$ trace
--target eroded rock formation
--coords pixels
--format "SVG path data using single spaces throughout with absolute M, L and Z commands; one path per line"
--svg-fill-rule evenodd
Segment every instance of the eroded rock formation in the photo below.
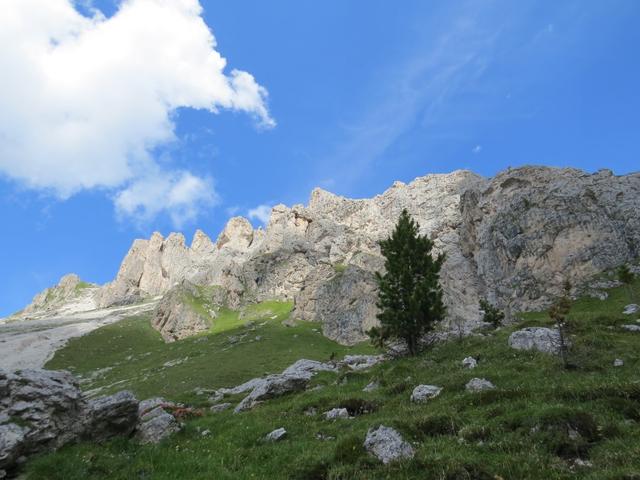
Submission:
M 275 206 L 265 230 L 254 230 L 245 218 L 232 218 L 214 244 L 202 231 L 197 233 L 189 247 L 181 234 L 170 234 L 166 239 L 156 232 L 149 240 L 135 240 L 114 281 L 102 289 L 98 297 L 101 306 L 125 303 L 164 294 L 185 279 L 198 285 L 219 285 L 225 292 L 228 306 L 235 309 L 243 304 L 269 299 L 295 301 L 294 317 L 303 320 L 320 320 L 326 336 L 347 344 L 366 339 L 365 331 L 376 323 L 376 288 L 373 273 L 384 268 L 377 241 L 390 234 L 401 211 L 405 208 L 420 225 L 421 232 L 433 239 L 436 251 L 448 254 L 441 275 L 450 322 L 472 325 L 479 323 L 478 299 L 483 296 L 510 315 L 518 311 L 543 308 L 562 291 L 563 280 L 569 279 L 578 291 L 594 275 L 640 257 L 640 174 L 616 176 L 606 169 L 591 175 L 581 170 L 538 167 L 505 170 L 489 180 L 466 170 L 420 177 L 408 184 L 397 182 L 380 196 L 361 200 L 347 199 L 317 188 L 312 192 L 309 205 Z

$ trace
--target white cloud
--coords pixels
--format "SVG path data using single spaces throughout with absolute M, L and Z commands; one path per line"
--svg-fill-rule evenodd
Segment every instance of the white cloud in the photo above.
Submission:
M 473 153 L 476 154 L 480 153 L 482 150 L 482 146 L 478 144 L 472 150 Z
M 263 128 L 275 126 L 266 106 L 267 91 L 256 82 L 251 74 L 237 70 L 225 73 L 226 61 L 216 50 L 216 41 L 201 16 L 202 8 L 197 0 L 124 0 L 115 15 L 107 19 L 96 10 L 92 19 L 81 15 L 70 0 L 0 0 L 0 172 L 33 188 L 46 190 L 63 199 L 83 189 L 105 188 L 114 192 L 120 214 L 142 211 L 147 215 L 167 209 L 148 205 L 149 192 L 164 189 L 182 197 L 173 201 L 184 205 L 187 218 L 193 212 L 185 203 L 192 199 L 194 207 L 216 194 L 205 195 L 201 189 L 208 181 L 185 172 L 163 171 L 152 156 L 155 149 L 175 140 L 173 113 L 180 107 L 210 110 L 229 109 L 250 113 Z
M 210 208 L 219 201 L 211 180 L 197 177 L 188 172 L 182 171 L 143 177 L 116 194 L 114 201 L 118 215 L 131 217 L 144 221 L 151 219 L 165 210 L 170 216 L 174 225 L 179 228 L 186 223 L 193 221 L 204 208 Z
M 272 207 L 268 205 L 263 204 L 249 210 L 247 214 L 249 219 L 253 220 L 257 220 L 263 224 L 266 225 L 269 221 L 271 213 Z

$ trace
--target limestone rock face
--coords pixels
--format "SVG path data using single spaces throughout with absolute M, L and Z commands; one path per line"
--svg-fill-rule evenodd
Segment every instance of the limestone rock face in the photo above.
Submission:
M 73 313 L 91 310 L 96 308 L 95 296 L 99 290 L 98 286 L 84 282 L 75 274 L 67 274 L 61 278 L 57 285 L 46 289 L 35 296 L 30 304 L 11 318 L 15 320 L 30 319 L 35 319 L 50 316 L 57 314 Z
M 88 401 L 83 396 L 77 380 L 69 372 L 28 369 L 10 373 L 0 369 L 0 471 L 12 472 L 25 458 L 35 454 L 52 451 L 72 442 L 83 439 L 95 441 L 102 441 L 118 435 L 128 436 L 135 428 L 138 421 L 138 402 L 132 394 L 126 391 Z
M 204 233 L 198 231 L 189 247 L 180 233 L 164 238 L 158 232 L 149 239 L 135 241 L 114 281 L 100 291 L 99 304 L 113 305 L 164 294 L 185 279 L 199 285 L 218 285 L 225 291 L 229 308 L 267 299 L 295 301 L 293 316 L 298 319 L 322 321 L 324 335 L 346 344 L 366 339 L 365 331 L 377 323 L 374 273 L 385 268 L 377 242 L 390 234 L 403 208 L 420 224 L 420 233 L 433 239 L 435 253 L 447 253 L 441 276 L 448 313 L 447 321 L 457 325 L 460 319 L 468 328 L 480 325 L 479 300 L 482 296 L 512 317 L 517 311 L 546 308 L 561 291 L 564 280 L 569 279 L 579 294 L 597 274 L 640 257 L 640 174 L 616 176 L 606 169 L 593 174 L 570 168 L 525 167 L 503 171 L 491 179 L 466 171 L 428 175 L 406 184 L 398 182 L 381 195 L 363 200 L 347 199 L 317 188 L 312 192 L 308 206 L 274 206 L 266 229 L 254 230 L 246 219 L 232 218 L 214 244 Z
M 175 286 L 160 300 L 152 314 L 151 323 L 154 328 L 159 331 L 166 342 L 173 342 L 209 330 L 219 308 L 224 305 L 224 292 L 220 289 L 200 289 L 186 279 L 179 284 Z

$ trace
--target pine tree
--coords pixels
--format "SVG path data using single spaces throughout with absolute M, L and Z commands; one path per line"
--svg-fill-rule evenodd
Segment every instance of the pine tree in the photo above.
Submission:
M 417 354 L 419 337 L 433 329 L 435 323 L 442 320 L 445 314 L 445 307 L 442 300 L 442 291 L 439 281 L 439 273 L 445 258 L 443 253 L 434 258 L 432 254 L 433 242 L 425 236 L 419 235 L 419 226 L 409 215 L 404 209 L 390 238 L 379 242 L 385 261 L 385 274 L 376 273 L 379 290 L 377 306 L 380 310 L 378 318 L 386 335 L 406 341 L 410 354 Z

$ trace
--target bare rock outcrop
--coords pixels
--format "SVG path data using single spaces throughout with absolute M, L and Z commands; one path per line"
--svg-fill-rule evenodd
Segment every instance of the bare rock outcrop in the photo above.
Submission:
M 225 304 L 225 295 L 223 289 L 212 287 L 200 287 L 195 285 L 187 280 L 183 280 L 180 284 L 175 286 L 160 300 L 152 314 L 151 323 L 154 328 L 159 331 L 166 342 L 171 342 L 192 336 L 209 330 L 217 315 L 219 308 Z
M 447 253 L 441 276 L 449 324 L 465 323 L 465 330 L 481 324 L 478 298 L 485 298 L 512 318 L 517 311 L 546 308 L 561 291 L 565 278 L 575 286 L 573 294 L 584 291 L 597 274 L 640 258 L 640 216 L 636 213 L 640 200 L 640 173 L 616 176 L 606 169 L 592 174 L 571 168 L 525 167 L 505 170 L 489 179 L 464 170 L 421 177 L 407 184 L 398 182 L 382 194 L 370 199 L 350 200 L 320 189 L 313 190 L 308 205 L 274 206 L 266 229 L 254 230 L 246 219 L 232 218 L 215 243 L 199 230 L 189 247 L 181 234 L 170 234 L 166 239 L 156 232 L 149 240 L 135 240 L 114 281 L 102 289 L 98 297 L 100 305 L 120 304 L 164 294 L 185 279 L 197 285 L 216 285 L 224 290 L 229 308 L 269 299 L 295 301 L 294 318 L 322 321 L 324 334 L 346 345 L 365 339 L 366 330 L 377 323 L 374 272 L 384 269 L 378 241 L 388 236 L 404 208 L 420 224 L 420 233 L 433 239 L 435 253 Z
M 157 442 L 181 428 L 175 417 L 163 409 L 169 403 L 155 398 L 140 403 L 131 392 L 123 391 L 108 396 L 87 400 L 80 390 L 78 380 L 68 372 L 31 369 L 10 373 L 0 369 L 0 473 L 0 477 L 14 471 L 32 455 L 53 451 L 67 444 L 82 440 L 101 442 L 117 436 L 131 436 L 135 430 L 139 439 L 144 443 Z
M 57 285 L 46 289 L 35 296 L 30 304 L 22 310 L 9 318 L 11 320 L 22 320 L 44 318 L 49 316 L 65 314 L 70 314 L 92 310 L 96 308 L 96 296 L 100 291 L 98 286 L 82 281 L 77 274 L 67 274 L 62 277 Z

